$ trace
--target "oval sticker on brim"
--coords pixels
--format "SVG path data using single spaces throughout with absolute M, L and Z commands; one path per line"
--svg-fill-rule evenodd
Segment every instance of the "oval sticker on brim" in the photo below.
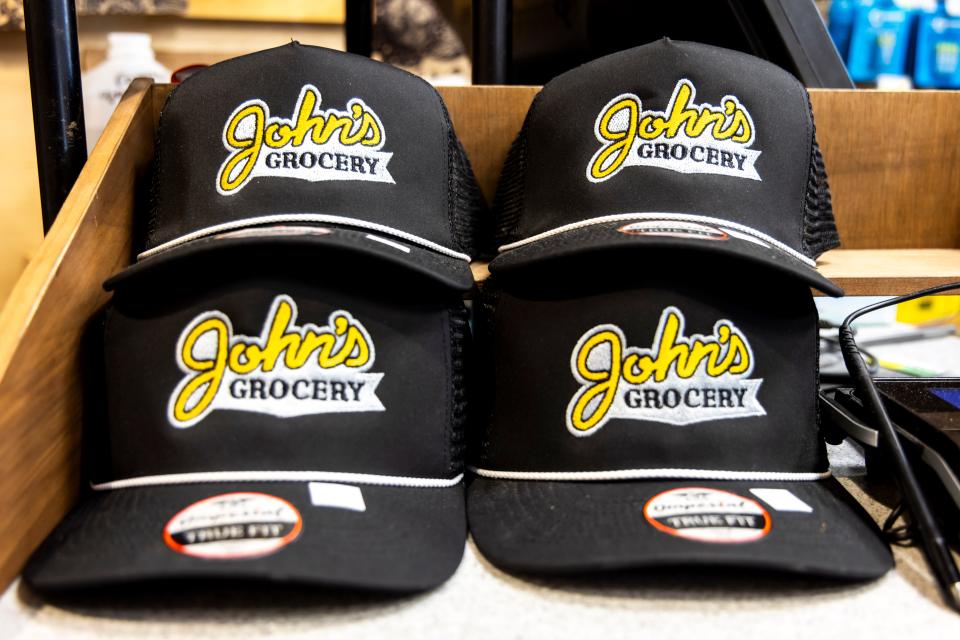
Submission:
M 173 516 L 164 528 L 164 541 L 173 550 L 186 555 L 210 559 L 238 559 L 255 557 L 273 553 L 296 539 L 303 527 L 300 512 L 287 501 L 271 495 L 260 493 L 237 492 L 215 496 L 194 503 Z
M 688 238 L 707 240 L 726 240 L 730 237 L 726 232 L 718 228 L 694 222 L 662 220 L 650 220 L 627 224 L 618 228 L 619 232 L 630 235 Z
M 659 531 L 690 540 L 711 543 L 740 543 L 758 540 L 770 533 L 771 519 L 766 510 L 756 501 L 722 490 L 694 487 L 684 487 L 659 493 L 647 502 L 643 510 L 646 520 Z

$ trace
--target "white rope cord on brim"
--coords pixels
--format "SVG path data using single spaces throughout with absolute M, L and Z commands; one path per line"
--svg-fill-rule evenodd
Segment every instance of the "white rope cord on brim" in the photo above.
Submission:
M 540 481 L 591 481 L 636 480 L 652 480 L 659 479 L 678 480 L 689 479 L 693 480 L 744 481 L 777 481 L 796 482 L 815 481 L 825 479 L 831 476 L 831 472 L 763 472 L 667 468 L 663 469 L 628 469 L 597 471 L 525 471 L 493 470 L 470 467 L 470 471 L 482 477 L 496 479 Z
M 171 474 L 144 476 L 91 484 L 92 489 L 100 491 L 144 487 L 212 483 L 243 482 L 328 482 L 416 488 L 443 488 L 455 486 L 463 480 L 463 473 L 451 478 L 435 478 L 379 475 L 356 473 L 312 471 L 221 471 Z
M 625 213 L 603 216 L 564 225 L 509 244 L 502 245 L 497 249 L 501 253 L 557 235 L 576 230 L 605 223 L 618 222 L 657 220 L 705 223 L 725 227 L 756 238 L 785 253 L 811 267 L 816 267 L 815 261 L 790 247 L 766 234 L 745 225 L 715 217 L 691 214 L 669 213 Z
M 211 226 L 184 235 L 143 252 L 136 257 L 138 261 L 198 239 L 238 229 L 284 223 L 313 223 L 342 225 L 380 232 L 398 239 L 404 240 L 450 257 L 470 262 L 470 256 L 413 234 L 381 224 L 342 216 L 319 214 L 277 214 L 250 218 Z

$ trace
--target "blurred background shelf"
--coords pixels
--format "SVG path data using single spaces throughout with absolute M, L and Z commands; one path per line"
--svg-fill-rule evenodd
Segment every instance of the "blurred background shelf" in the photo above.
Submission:
M 345 17 L 344 0 L 291 0 L 275 1 L 253 0 L 189 0 L 183 15 L 188 18 L 214 20 L 238 20 L 335 24 L 343 24 Z

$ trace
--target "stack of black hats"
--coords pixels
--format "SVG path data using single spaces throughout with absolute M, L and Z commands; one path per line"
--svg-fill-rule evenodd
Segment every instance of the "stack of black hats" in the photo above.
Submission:
M 468 517 L 478 547 L 496 566 L 519 572 L 552 573 L 690 566 L 753 567 L 853 580 L 878 577 L 891 567 L 890 554 L 871 521 L 832 477 L 818 426 L 818 321 L 809 285 L 836 296 L 841 290 L 816 272 L 815 257 L 839 243 L 807 92 L 789 73 L 751 56 L 703 45 L 663 40 L 594 61 L 554 79 L 536 96 L 506 161 L 494 206 L 499 247 L 484 293 L 477 340 L 487 340 L 481 424 L 470 459 L 475 478 L 468 489 Z
M 211 66 L 174 89 L 161 113 L 145 246 L 135 264 L 105 283 L 115 294 L 105 315 L 103 351 L 104 423 L 84 425 L 91 446 L 90 490 L 33 557 L 23 576 L 38 591 L 178 578 L 253 578 L 399 591 L 427 589 L 449 578 L 460 562 L 466 537 L 463 477 L 468 322 L 461 294 L 474 285 L 469 267 L 481 206 L 479 191 L 439 94 L 426 82 L 404 71 L 354 55 L 294 43 Z

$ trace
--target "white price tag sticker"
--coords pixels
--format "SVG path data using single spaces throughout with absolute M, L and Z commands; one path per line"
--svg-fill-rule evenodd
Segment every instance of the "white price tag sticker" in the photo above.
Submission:
M 757 488 L 749 490 L 751 493 L 771 507 L 774 511 L 813 513 L 813 508 L 798 498 L 791 491 L 784 489 Z
M 311 502 L 314 506 L 338 508 L 362 512 L 366 510 L 365 504 L 360 487 L 335 483 L 315 482 L 309 482 L 309 490 Z

